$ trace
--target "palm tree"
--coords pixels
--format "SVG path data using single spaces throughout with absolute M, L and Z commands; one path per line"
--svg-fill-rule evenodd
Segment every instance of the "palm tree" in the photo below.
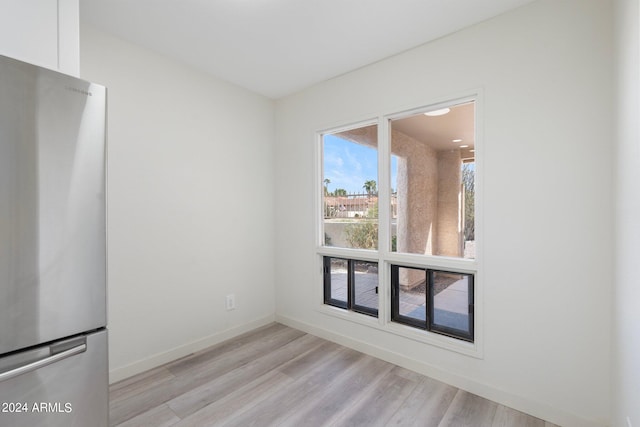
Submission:
M 328 184 L 331 182 L 330 179 L 326 178 L 324 180 L 324 191 L 325 195 L 328 195 Z
M 363 187 L 369 196 L 377 192 L 377 184 L 375 180 L 368 180 L 364 183 Z

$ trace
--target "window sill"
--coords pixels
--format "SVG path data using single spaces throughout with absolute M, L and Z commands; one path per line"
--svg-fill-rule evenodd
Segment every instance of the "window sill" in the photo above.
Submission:
M 453 338 L 443 335 L 423 330 L 393 322 L 385 322 L 381 319 L 323 304 L 317 307 L 317 311 L 323 314 L 369 327 L 388 333 L 418 342 L 461 354 L 479 359 L 483 359 L 484 355 L 479 341 L 480 337 L 476 336 L 476 341 L 472 343 Z

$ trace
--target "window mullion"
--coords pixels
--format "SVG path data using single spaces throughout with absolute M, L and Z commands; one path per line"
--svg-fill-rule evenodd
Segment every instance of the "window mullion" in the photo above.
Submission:
M 433 319 L 435 306 L 434 305 L 434 283 L 433 270 L 429 269 L 426 269 L 426 288 L 425 292 L 426 308 L 426 329 L 431 331 L 431 327 Z
M 378 122 L 378 172 L 379 176 L 378 195 L 378 235 L 379 243 L 378 247 L 379 259 L 378 263 L 381 269 L 379 276 L 378 294 L 379 300 L 379 323 L 384 324 L 391 320 L 391 283 L 387 268 L 383 268 L 391 248 L 390 181 L 390 173 L 391 145 L 389 120 L 384 117 L 379 117 Z
M 378 197 L 378 209 L 379 231 L 378 235 L 379 243 L 378 248 L 381 258 L 386 257 L 390 250 L 390 214 L 389 210 L 390 204 L 390 152 L 389 121 L 380 116 L 378 127 L 378 172 L 379 176 Z
M 347 302 L 349 310 L 353 310 L 355 291 L 355 279 L 354 260 L 349 258 L 348 263 L 348 268 L 347 283 L 348 295 Z

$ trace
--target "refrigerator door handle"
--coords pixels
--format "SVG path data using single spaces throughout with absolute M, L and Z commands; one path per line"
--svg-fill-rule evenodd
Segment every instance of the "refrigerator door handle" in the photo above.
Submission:
M 61 352 L 36 361 L 18 367 L 5 372 L 0 373 L 0 382 L 2 382 L 33 371 L 81 353 L 85 352 L 87 348 L 86 342 Z

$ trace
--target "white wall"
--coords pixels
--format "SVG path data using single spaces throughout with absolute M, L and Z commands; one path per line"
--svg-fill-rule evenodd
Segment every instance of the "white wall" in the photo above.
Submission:
M 640 280 L 638 274 L 638 262 L 640 235 L 640 224 L 637 219 L 640 208 L 640 51 L 640 0 L 616 0 L 615 29 L 616 67 L 616 100 L 615 104 L 617 137 L 615 177 L 616 203 L 615 288 L 613 306 L 612 385 L 612 426 L 627 426 L 627 416 L 634 426 L 640 426 Z
M 110 366 L 112 382 L 273 320 L 274 303 L 274 231 L 273 172 L 274 106 L 272 101 L 85 26 L 81 30 L 81 77 L 106 85 L 108 89 L 108 242 Z M 225 311 L 225 296 L 232 293 L 236 296 L 237 310 Z
M 79 74 L 79 7 L 78 0 L 0 0 L 0 54 L 76 76 Z
M 276 278 L 278 319 L 415 369 L 461 387 L 564 426 L 607 425 L 610 415 L 609 383 L 612 270 L 612 99 L 611 2 L 596 0 L 542 0 L 486 22 L 282 99 L 277 105 L 276 180 Z M 472 358 L 317 312 L 316 287 L 321 286 L 314 255 L 314 199 L 314 131 L 453 97 L 477 88 L 482 88 L 481 111 L 483 172 L 482 232 L 479 286 L 484 292 L 483 359 Z

